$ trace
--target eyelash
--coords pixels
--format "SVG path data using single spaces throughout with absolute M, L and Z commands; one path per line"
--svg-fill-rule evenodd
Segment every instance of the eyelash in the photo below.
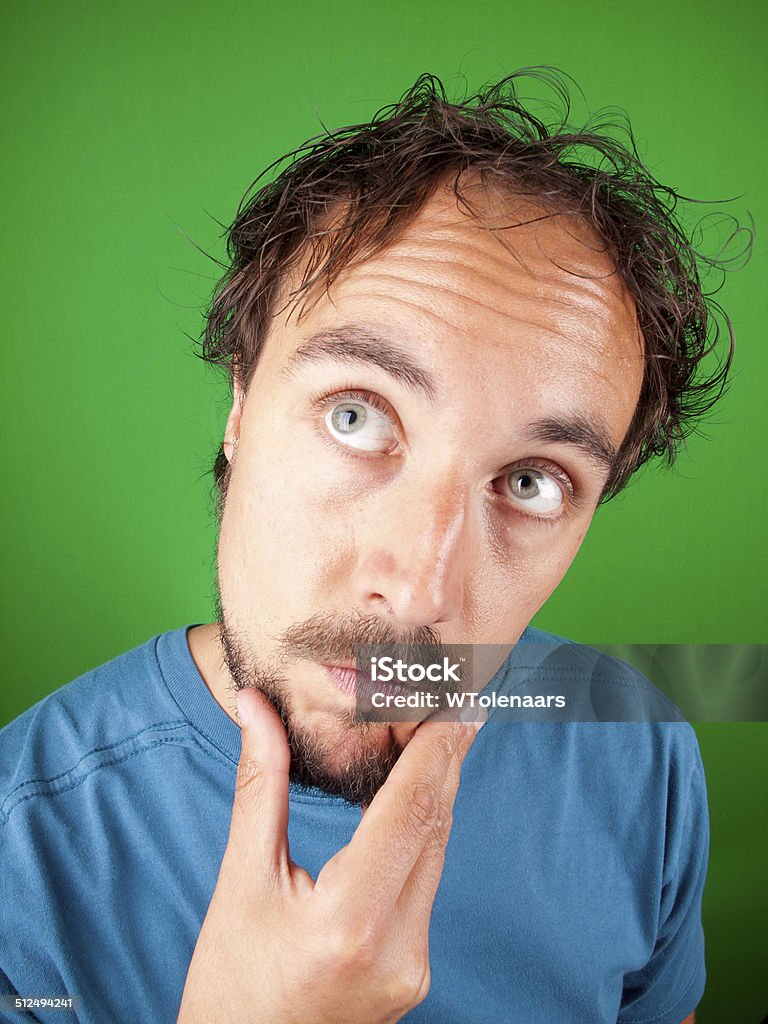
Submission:
M 310 403 L 318 411 L 323 411 L 343 401 L 360 401 L 371 406 L 394 422 L 396 418 L 390 405 L 383 397 L 376 392 L 354 388 L 347 388 L 329 393 L 318 393 L 310 396 Z M 506 468 L 496 479 L 506 476 L 518 469 L 529 468 L 538 469 L 552 477 L 560 484 L 566 495 L 569 507 L 576 510 L 581 506 L 581 500 L 575 493 L 569 477 L 555 465 L 543 459 L 534 457 L 529 459 L 522 460 Z M 560 521 L 561 515 L 549 516 L 531 512 L 524 512 L 507 499 L 519 515 L 543 524 L 553 525 Z M 354 458 L 359 458 L 361 454 L 345 446 L 336 444 L 323 429 L 321 436 L 339 453 Z M 498 491 L 493 491 L 500 498 L 505 498 Z
M 334 392 L 330 394 L 319 394 L 311 396 L 310 402 L 317 410 L 322 410 L 345 401 L 359 401 L 367 404 L 376 409 L 391 420 L 395 419 L 393 411 L 388 403 L 378 394 L 372 391 L 362 390 L 352 388 Z

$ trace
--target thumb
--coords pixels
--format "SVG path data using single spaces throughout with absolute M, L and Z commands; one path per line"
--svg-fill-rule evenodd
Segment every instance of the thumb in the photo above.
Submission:
M 241 730 L 241 751 L 237 771 L 230 832 L 225 858 L 236 860 L 248 877 L 271 875 L 278 868 L 288 863 L 288 791 L 290 754 L 286 733 L 279 714 L 265 695 L 252 688 L 246 688 L 235 694 Z

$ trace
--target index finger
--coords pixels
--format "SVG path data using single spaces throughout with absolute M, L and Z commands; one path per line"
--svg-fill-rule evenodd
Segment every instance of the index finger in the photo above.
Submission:
M 252 884 L 254 878 L 273 877 L 276 871 L 288 863 L 289 764 L 290 753 L 286 734 L 278 713 L 265 694 L 250 687 L 239 691 L 236 697 L 241 729 L 241 751 L 237 770 L 229 836 L 222 863 L 226 869 L 236 870 Z
M 347 906 L 364 899 L 366 912 L 370 912 L 372 893 L 376 894 L 380 906 L 394 906 L 420 855 L 439 824 L 441 794 L 451 765 L 462 763 L 481 723 L 443 722 L 429 721 L 419 727 L 394 766 L 388 778 L 366 811 L 350 843 L 327 864 L 317 881 L 318 887 L 322 887 L 323 875 L 339 875 Z

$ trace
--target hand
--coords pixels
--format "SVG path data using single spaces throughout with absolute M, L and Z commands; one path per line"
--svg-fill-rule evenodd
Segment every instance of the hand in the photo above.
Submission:
M 289 750 L 281 720 L 268 700 L 253 689 L 237 695 L 243 733 L 229 836 L 216 886 L 187 974 L 178 1024 L 392 1024 L 425 998 L 429 988 L 428 930 L 432 907 L 441 876 L 461 764 L 477 731 L 473 725 L 429 721 L 418 727 L 381 789 L 365 812 L 352 840 L 327 863 L 315 881 L 290 859 L 287 839 Z

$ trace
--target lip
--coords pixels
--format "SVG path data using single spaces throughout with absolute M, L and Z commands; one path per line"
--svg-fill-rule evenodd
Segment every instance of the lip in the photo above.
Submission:
M 361 701 L 369 701 L 374 693 L 397 696 L 407 696 L 414 691 L 410 688 L 391 682 L 385 682 L 377 681 L 375 685 L 368 675 L 358 670 L 355 665 L 334 665 L 324 664 L 323 666 L 334 685 L 343 693 Z
M 371 686 L 371 681 L 365 674 L 358 671 L 354 665 L 331 665 L 325 664 L 323 667 L 336 687 L 342 692 L 349 696 L 356 697 L 358 693 Z

